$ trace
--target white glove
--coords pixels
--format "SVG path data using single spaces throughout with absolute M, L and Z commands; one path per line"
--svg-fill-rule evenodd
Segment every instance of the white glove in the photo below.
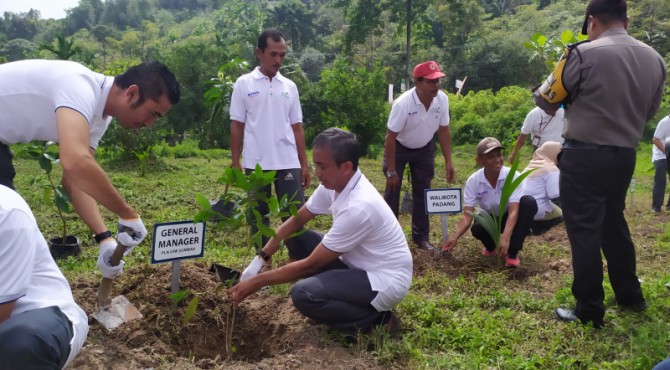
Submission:
M 147 230 L 139 216 L 135 219 L 129 220 L 119 218 L 118 225 L 118 229 L 116 237 L 119 243 L 125 247 L 124 256 L 128 255 L 138 245 L 142 242 L 147 235 Z
M 106 241 L 102 242 L 99 247 L 100 251 L 97 262 L 97 267 L 101 270 L 103 277 L 113 279 L 121 275 L 123 271 L 123 267 L 125 263 L 122 259 L 117 266 L 112 266 L 111 262 L 111 258 L 116 248 L 117 244 L 115 240 L 110 238 Z
M 244 270 L 240 278 L 240 281 L 244 281 L 253 277 L 257 275 L 262 267 L 264 262 L 264 261 L 260 256 L 256 256 L 252 261 L 248 267 Z

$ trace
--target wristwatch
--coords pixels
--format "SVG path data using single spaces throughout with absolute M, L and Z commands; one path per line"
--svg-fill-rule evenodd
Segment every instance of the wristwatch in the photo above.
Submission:
M 94 240 L 98 243 L 99 243 L 105 239 L 108 238 L 112 237 L 112 233 L 111 232 L 107 230 L 99 234 L 94 235 Z
M 387 171 L 386 173 L 386 177 L 389 178 L 390 178 L 397 175 L 398 174 L 394 171 Z
M 261 249 L 258 253 L 258 254 L 264 261 L 268 261 L 270 258 L 270 256 L 262 250 Z

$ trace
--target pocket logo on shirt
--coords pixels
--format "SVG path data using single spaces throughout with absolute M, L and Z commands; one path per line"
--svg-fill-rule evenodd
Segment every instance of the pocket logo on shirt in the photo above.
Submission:
M 409 118 L 410 117 L 414 116 L 418 114 L 418 111 L 416 111 L 408 113 Z
M 433 108 L 433 113 L 439 114 L 441 111 L 441 107 L 438 106 L 438 107 Z
M 289 100 L 290 98 L 290 96 L 288 92 L 287 91 L 283 91 L 282 93 L 281 91 L 281 95 L 284 99 Z
M 258 91 L 254 91 L 247 94 L 247 96 L 251 98 L 258 96 L 261 93 Z

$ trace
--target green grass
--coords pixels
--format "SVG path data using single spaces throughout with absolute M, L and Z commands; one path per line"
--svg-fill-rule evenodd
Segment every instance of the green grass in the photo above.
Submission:
M 650 308 L 642 314 L 622 313 L 615 305 L 611 287 L 605 277 L 606 304 L 608 308 L 605 327 L 599 331 L 587 326 L 562 324 L 553 318 L 552 309 L 559 306 L 571 307 L 575 304 L 570 289 L 572 277 L 569 269 L 552 270 L 548 267 L 552 262 L 571 259 L 568 242 L 530 241 L 524 246 L 523 263 L 532 272 L 526 279 L 513 279 L 507 270 L 479 255 L 480 245 L 467 233 L 454 255 L 463 265 L 453 266 L 443 260 L 423 262 L 426 266 L 414 278 L 410 293 L 397 309 L 405 327 L 401 339 L 388 340 L 376 349 L 375 355 L 384 367 L 414 369 L 648 369 L 668 355 L 669 341 L 670 294 L 665 285 L 670 279 L 667 266 L 670 255 L 670 214 L 654 215 L 649 212 L 653 171 L 650 159 L 651 145 L 642 145 L 638 153 L 638 162 L 635 172 L 636 190 L 626 212 L 637 249 L 639 274 Z M 102 160 L 102 165 L 119 191 L 140 213 L 151 234 L 154 223 L 192 219 L 198 210 L 195 200 L 196 192 L 215 200 L 224 190 L 216 181 L 230 161 L 226 151 L 205 152 L 189 147 L 158 151 L 165 156 L 149 163 L 145 176 L 141 177 L 137 162 L 116 162 L 107 158 Z M 246 227 L 228 236 L 208 228 L 204 260 L 242 269 L 251 260 L 253 252 Z M 17 188 L 31 206 L 46 238 L 57 234 L 61 226 L 52 206 L 43 203 L 40 191 L 30 185 L 30 179 L 40 172 L 35 161 L 17 157 Z M 70 227 L 82 240 L 84 251 L 82 256 L 59 261 L 59 265 L 70 280 L 82 275 L 96 275 L 97 248 L 84 225 L 73 212 L 68 216 Z M 433 187 L 461 187 L 474 169 L 474 145 L 454 148 L 453 156 L 457 173 L 455 184 L 448 185 L 444 178 L 444 164 L 438 154 Z M 361 160 L 361 169 L 379 190 L 383 190 L 384 178 L 381 172 L 381 158 Z M 127 266 L 149 263 L 150 245 L 145 242 L 126 258 Z M 433 216 L 431 241 L 441 241 L 439 216 Z M 320 217 L 309 226 L 325 232 L 330 225 L 329 217 Z M 411 234 L 409 216 L 403 215 L 400 219 L 409 241 Z M 103 214 L 110 229 L 115 230 L 116 218 L 104 209 Z M 286 296 L 288 285 L 271 288 L 271 293 Z M 450 215 L 448 219 L 450 231 L 454 229 L 460 215 Z M 521 163 L 526 164 L 531 154 L 526 146 L 521 153 Z M 315 179 L 306 194 L 311 194 L 318 184 Z M 281 263 L 288 257 L 283 253 L 274 260 Z

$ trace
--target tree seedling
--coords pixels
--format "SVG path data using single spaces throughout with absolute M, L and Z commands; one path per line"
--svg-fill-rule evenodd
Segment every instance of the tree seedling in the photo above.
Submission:
M 519 161 L 517 156 L 512 165 L 508 175 L 505 180 L 501 193 L 498 212 L 491 214 L 480 209 L 479 209 L 474 212 L 469 212 L 484 228 L 494 241 L 496 246 L 500 246 L 500 240 L 503 228 L 502 219 L 508 203 L 509 199 L 512 194 L 529 174 L 535 170 L 533 169 L 526 171 L 515 177 Z
M 32 145 L 27 150 L 30 156 L 38 161 L 40 167 L 44 172 L 49 183 L 44 185 L 43 198 L 45 203 L 53 202 L 55 206 L 62 223 L 62 243 L 65 244 L 67 235 L 67 223 L 64 213 L 70 213 L 70 199 L 62 184 L 58 183 L 54 180 L 52 171 L 54 166 L 59 165 L 58 152 L 52 153 L 50 149 L 57 146 L 52 140 L 41 145 Z M 37 174 L 31 181 L 31 186 L 40 183 Z

